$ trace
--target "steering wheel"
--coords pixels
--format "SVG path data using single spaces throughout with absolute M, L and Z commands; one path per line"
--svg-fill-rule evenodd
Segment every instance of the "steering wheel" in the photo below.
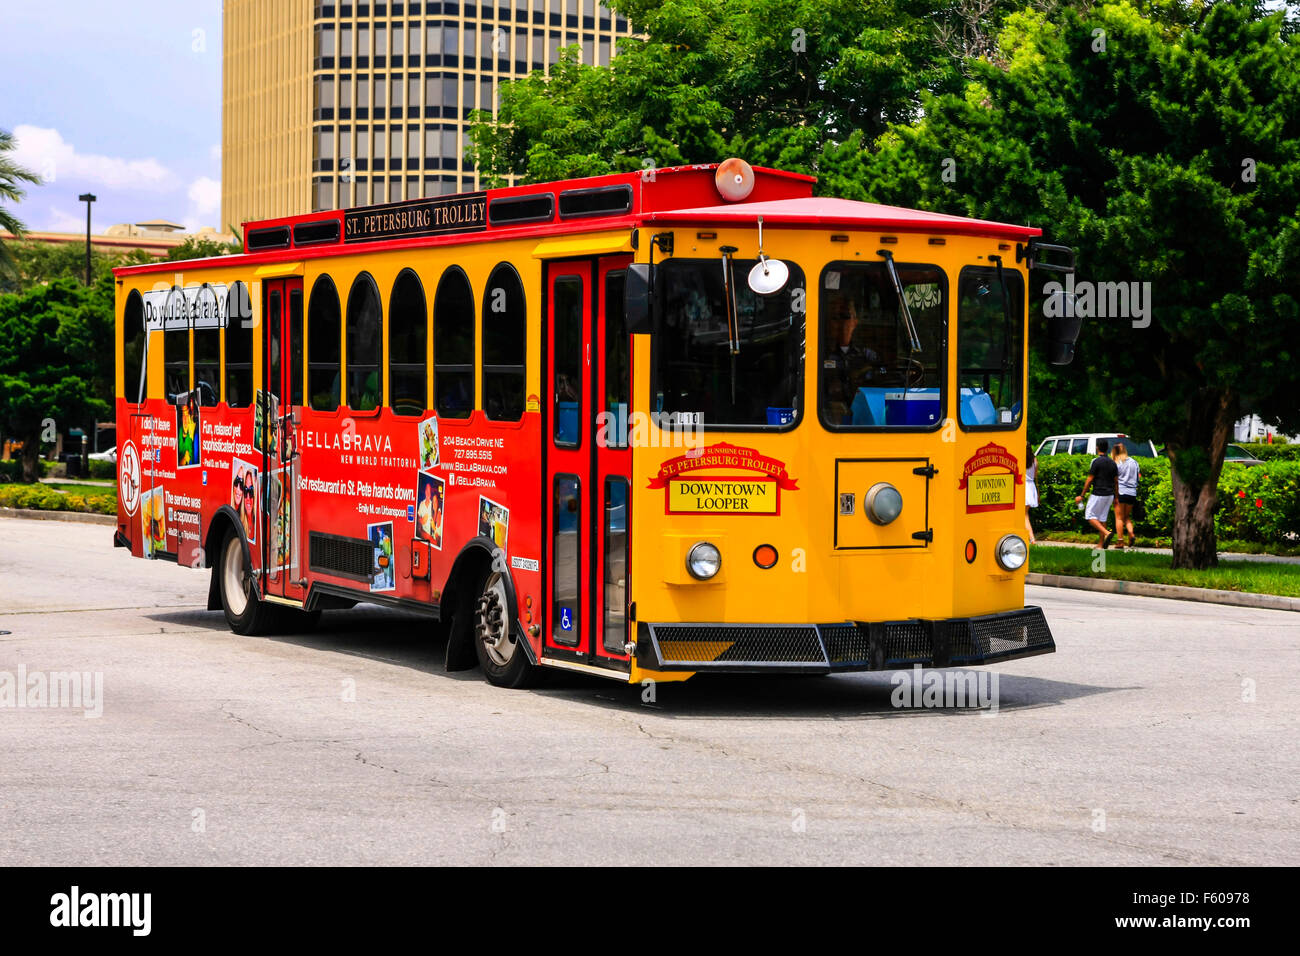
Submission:
M 925 368 L 923 363 L 918 359 L 910 357 L 901 361 L 895 368 L 895 372 L 902 377 L 907 388 L 919 387 L 923 384 L 925 377 Z

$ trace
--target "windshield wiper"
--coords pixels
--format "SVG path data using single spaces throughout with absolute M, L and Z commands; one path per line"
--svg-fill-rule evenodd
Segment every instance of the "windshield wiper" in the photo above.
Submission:
M 1002 370 L 1004 377 L 1010 372 L 1013 364 L 1010 353 L 1013 339 L 1013 322 L 1008 287 L 1006 283 L 1001 255 L 990 255 L 989 260 L 995 263 L 1000 290 L 1004 319 L 1004 335 L 1002 353 Z
M 740 353 L 738 308 L 735 298 L 734 277 L 731 265 L 731 255 L 738 251 L 737 247 L 721 246 L 724 305 L 727 315 L 728 336 L 730 356 L 730 372 L 731 402 L 734 407 L 736 400 L 736 356 Z
M 906 302 L 904 292 L 894 262 L 892 254 L 889 250 L 878 250 L 877 254 L 885 259 L 889 275 L 896 292 L 900 310 L 905 322 L 910 341 L 910 348 L 913 355 L 923 351 L 917 330 Z

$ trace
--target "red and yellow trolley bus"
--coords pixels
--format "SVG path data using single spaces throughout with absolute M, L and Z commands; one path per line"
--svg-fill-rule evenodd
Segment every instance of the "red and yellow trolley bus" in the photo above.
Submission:
M 247 224 L 242 255 L 117 268 L 118 545 L 138 556 L 211 569 L 210 602 L 239 634 L 309 625 L 321 611 L 371 602 L 424 612 L 445 635 L 448 667 L 481 666 L 491 682 L 519 687 L 544 665 L 635 681 L 683 679 L 697 672 L 813 672 L 985 663 L 1055 650 L 1041 610 L 1023 605 L 1027 277 L 1040 247 L 1039 229 L 813 196 L 810 177 L 729 162 L 499 189 Z

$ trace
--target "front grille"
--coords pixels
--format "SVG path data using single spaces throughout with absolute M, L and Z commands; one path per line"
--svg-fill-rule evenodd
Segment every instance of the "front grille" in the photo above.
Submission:
M 976 664 L 1055 651 L 1055 645 L 1041 609 L 1033 607 L 980 617 L 943 620 L 914 619 L 876 623 L 838 622 L 823 624 L 747 625 L 694 623 L 690 624 L 643 624 L 638 654 L 643 666 L 670 670 L 767 671 L 851 671 L 889 669 L 915 665 L 944 667 Z
M 371 576 L 374 559 L 374 547 L 368 540 L 351 538 L 311 531 L 309 538 L 309 560 L 311 570 L 367 581 Z
M 870 637 L 869 628 L 853 624 L 833 624 L 821 626 L 820 631 L 825 646 L 828 659 L 832 665 L 843 664 L 870 664 Z
M 915 620 L 896 622 L 889 622 L 884 625 L 884 654 L 886 667 L 931 662 L 934 652 L 930 629 L 926 622 Z
M 826 664 L 826 657 L 814 625 L 764 626 L 687 625 L 655 627 L 655 633 L 663 659 L 674 663 L 705 662 L 721 664 L 740 662 L 809 664 Z
M 1054 650 L 1054 642 L 1045 618 L 1039 608 L 1025 608 L 1024 610 L 968 619 L 966 623 L 970 635 L 964 639 L 960 651 L 955 640 L 953 648 L 953 663 L 1050 650 Z

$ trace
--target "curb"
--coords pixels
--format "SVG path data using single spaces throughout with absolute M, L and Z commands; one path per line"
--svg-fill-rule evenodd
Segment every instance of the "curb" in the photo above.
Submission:
M 1243 607 L 1300 612 L 1300 598 L 1219 590 L 1112 579 L 1105 579 L 1027 572 L 1025 584 L 1053 587 L 1068 588 L 1115 594 L 1183 600 Z
M 1217 556 L 1220 561 L 1285 564 L 1300 564 L 1300 555 L 1284 555 L 1268 553 L 1236 552 L 1218 551 Z M 1068 547 L 1080 549 L 1096 550 L 1098 545 L 1094 542 L 1085 543 L 1054 540 L 1040 537 L 1036 543 L 1040 545 L 1055 547 Z M 1172 549 L 1165 547 L 1141 547 L 1125 549 L 1116 549 L 1112 547 L 1112 552 L 1127 553 L 1152 554 L 1168 556 L 1172 554 Z
M 0 517 L 22 518 L 27 519 L 96 524 L 113 526 L 118 522 L 115 516 L 80 512 L 48 511 L 32 509 L 0 508 Z

